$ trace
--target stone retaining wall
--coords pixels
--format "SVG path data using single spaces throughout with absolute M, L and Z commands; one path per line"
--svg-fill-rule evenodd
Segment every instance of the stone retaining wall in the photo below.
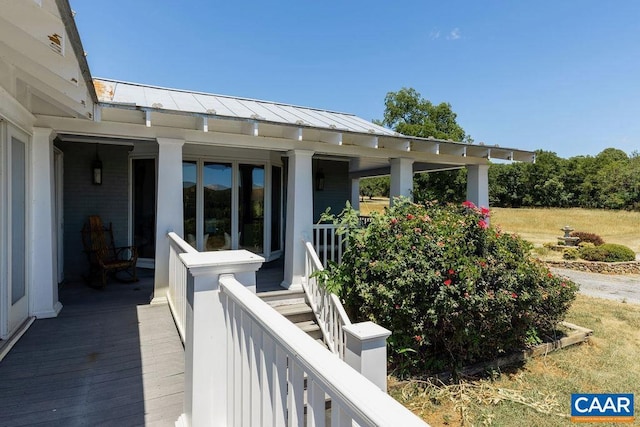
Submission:
M 607 274 L 640 274 L 640 261 L 610 263 L 602 262 L 574 261 L 570 261 L 544 261 L 550 267 L 564 268 L 588 272 Z

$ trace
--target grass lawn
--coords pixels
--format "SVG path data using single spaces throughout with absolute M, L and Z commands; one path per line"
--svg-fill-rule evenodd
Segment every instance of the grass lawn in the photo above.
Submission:
M 574 346 L 530 360 L 521 367 L 514 368 L 509 372 L 494 373 L 493 378 L 465 382 L 454 386 L 431 386 L 418 383 L 406 383 L 390 382 L 390 394 L 433 426 L 482 425 L 509 426 L 563 426 L 572 425 L 569 418 L 571 393 L 634 393 L 640 395 L 640 305 L 626 304 L 579 295 L 567 317 L 567 321 L 595 330 L 589 343 Z M 640 413 L 636 404 L 636 422 L 640 421 Z
M 492 208 L 492 225 L 498 225 L 506 232 L 516 233 L 536 246 L 540 246 L 546 242 L 557 242 L 557 237 L 564 234 L 559 230 L 567 224 L 576 230 L 595 233 L 601 236 L 605 242 L 623 244 L 633 249 L 636 253 L 640 252 L 640 212 L 598 210 L 575 208 L 562 209 L 558 208 L 520 208 L 516 209 L 504 208 Z

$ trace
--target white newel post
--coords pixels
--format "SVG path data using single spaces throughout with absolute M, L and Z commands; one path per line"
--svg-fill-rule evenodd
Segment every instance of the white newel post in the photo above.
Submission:
M 159 146 L 158 161 L 158 180 L 156 214 L 156 237 L 154 287 L 153 302 L 165 302 L 169 281 L 169 245 L 167 233 L 172 231 L 184 238 L 183 209 L 182 156 L 182 147 L 186 141 L 166 138 L 156 138 Z
M 57 244 L 54 240 L 55 232 L 55 206 L 53 198 L 54 191 L 53 148 L 53 139 L 57 136 L 51 128 L 33 128 L 31 159 L 32 228 L 31 239 L 31 285 L 29 297 L 30 301 L 30 315 L 40 318 L 56 317 L 62 308 L 62 304 L 58 300 L 58 290 L 56 272 L 54 265 L 54 255 L 57 251 Z
M 313 152 L 304 150 L 293 150 L 288 152 L 288 169 L 286 227 L 284 279 L 282 286 L 286 288 L 300 288 L 305 271 L 305 248 L 302 242 L 303 236 L 311 237 L 313 229 L 313 195 L 312 160 Z
M 264 261 L 264 258 L 245 250 L 190 253 L 180 254 L 180 258 L 188 269 L 185 344 L 185 373 L 184 412 L 175 424 L 180 426 L 227 427 L 228 394 L 227 389 L 227 327 L 225 319 L 225 305 L 220 293 L 219 279 L 222 275 L 233 274 L 238 281 L 249 288 L 255 289 L 256 279 L 255 274 Z
M 483 206 L 489 208 L 489 190 L 488 173 L 489 165 L 467 165 L 467 200 L 472 201 L 477 207 Z
M 390 160 L 391 169 L 390 188 L 390 205 L 392 205 L 394 197 L 398 197 L 403 196 L 412 199 L 413 185 L 413 160 L 406 158 L 394 158 Z
M 360 206 L 360 179 L 358 178 L 354 178 L 352 179 L 351 180 L 351 204 L 354 210 L 358 210 L 359 212 Z
M 391 334 L 390 331 L 372 322 L 363 322 L 358 324 L 345 325 L 343 328 L 346 337 L 345 362 L 355 369 L 385 392 L 387 391 L 387 363 L 386 340 Z

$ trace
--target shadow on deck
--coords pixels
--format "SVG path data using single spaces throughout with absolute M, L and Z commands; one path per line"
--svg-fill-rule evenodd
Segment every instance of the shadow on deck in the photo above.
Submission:
M 65 284 L 60 290 L 60 300 L 64 307 L 58 318 L 37 320 L 0 364 L 0 426 L 73 426 L 80 425 L 173 426 L 183 410 L 184 368 L 184 352 L 168 306 L 164 304 L 150 305 L 149 300 L 153 290 L 153 270 L 139 270 L 141 281 L 132 284 L 120 283 L 112 280 L 101 290 L 92 289 L 79 282 Z M 257 275 L 258 291 L 278 290 L 282 279 L 282 261 L 276 261 L 264 265 Z
M 0 426 L 65 425 L 137 425 L 172 426 L 182 412 L 184 379 L 184 352 L 167 305 L 149 305 L 149 297 L 153 288 L 152 273 L 141 269 L 143 277 L 139 283 L 125 284 L 112 281 L 102 290 L 91 289 L 80 283 L 65 284 L 60 290 L 60 299 L 64 307 L 58 318 L 37 320 L 0 364 Z

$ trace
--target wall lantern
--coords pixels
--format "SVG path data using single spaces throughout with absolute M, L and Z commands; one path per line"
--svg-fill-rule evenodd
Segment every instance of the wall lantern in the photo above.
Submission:
M 95 159 L 92 164 L 92 183 L 95 185 L 102 185 L 102 178 L 103 166 L 98 154 L 98 144 L 96 144 L 96 155 Z
M 325 182 L 325 176 L 322 169 L 320 169 L 315 175 L 315 187 L 317 191 L 322 191 L 324 190 Z

